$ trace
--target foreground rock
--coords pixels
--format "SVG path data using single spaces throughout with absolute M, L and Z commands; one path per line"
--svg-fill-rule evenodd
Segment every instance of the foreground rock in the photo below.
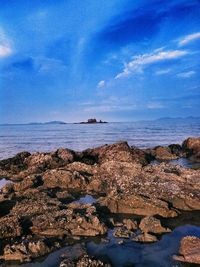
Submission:
M 200 170 L 187 169 L 177 165 L 172 165 L 165 162 L 155 165 L 147 164 L 154 158 L 161 160 L 178 157 L 183 153 L 198 155 L 198 144 L 187 141 L 183 146 L 172 145 L 167 148 L 160 147 L 142 150 L 135 147 L 131 147 L 125 142 L 110 145 L 106 145 L 96 148 L 78 152 L 67 149 L 60 149 L 51 153 L 33 153 L 23 152 L 10 159 L 0 161 L 0 176 L 10 178 L 14 183 L 4 186 L 0 192 L 0 221 L 1 259 L 10 260 L 28 261 L 57 249 L 57 244 L 64 245 L 69 238 L 73 240 L 105 235 L 110 227 L 119 227 L 114 236 L 132 239 L 141 242 L 154 242 L 158 239 L 155 235 L 171 231 L 162 226 L 161 222 L 154 216 L 158 215 L 165 218 L 178 216 L 183 211 L 200 210 Z M 115 215 L 110 213 L 145 216 L 146 217 L 137 221 L 125 219 L 117 224 L 110 218 Z M 92 204 L 78 202 L 79 197 L 90 194 L 98 200 Z M 90 266 L 104 266 L 87 257 L 83 259 L 89 264 L 98 264 Z M 141 234 L 133 237 L 133 232 L 140 229 Z M 46 240 L 55 240 L 50 244 Z M 78 264 L 78 260 L 74 264 Z
M 191 263 L 200 264 L 200 238 L 198 238 L 194 236 L 185 236 L 181 241 L 179 251 L 180 256 L 174 256 L 173 258 L 178 261 L 187 262 Z

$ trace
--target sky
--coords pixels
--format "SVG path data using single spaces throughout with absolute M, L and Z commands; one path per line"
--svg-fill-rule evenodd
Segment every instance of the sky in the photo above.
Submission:
M 200 0 L 78 0 L 0 0 L 0 123 L 20 123 L 59 120 L 70 122 L 82 121 L 92 117 L 109 121 L 130 121 L 168 117 L 175 117 L 200 116 Z

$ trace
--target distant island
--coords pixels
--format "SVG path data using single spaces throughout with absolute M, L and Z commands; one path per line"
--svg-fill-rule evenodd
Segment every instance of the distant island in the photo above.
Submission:
M 100 120 L 98 121 L 97 122 L 96 118 L 91 118 L 89 119 L 85 122 L 80 122 L 77 124 L 91 124 L 104 123 L 109 123 L 105 121 Z

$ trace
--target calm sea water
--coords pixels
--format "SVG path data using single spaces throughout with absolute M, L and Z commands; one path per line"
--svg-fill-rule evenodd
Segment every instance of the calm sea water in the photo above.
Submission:
M 139 147 L 152 147 L 158 145 L 167 145 L 173 143 L 182 143 L 183 140 L 190 136 L 200 136 L 200 122 L 169 122 L 153 121 L 155 122 L 142 122 L 120 123 L 96 124 L 93 125 L 89 124 L 75 124 L 53 125 L 20 125 L 0 126 L 0 159 L 6 158 L 12 156 L 21 151 L 28 151 L 32 152 L 39 151 L 51 151 L 56 149 L 59 147 L 63 147 L 78 150 L 94 147 L 107 143 L 112 143 L 123 140 L 128 141 L 129 145 L 135 145 Z

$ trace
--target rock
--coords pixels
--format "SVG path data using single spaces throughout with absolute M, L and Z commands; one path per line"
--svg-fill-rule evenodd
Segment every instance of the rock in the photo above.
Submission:
M 172 144 L 168 146 L 172 154 L 174 154 L 178 157 L 180 158 L 181 157 L 185 157 L 185 154 L 183 150 L 181 145 L 179 144 Z
M 19 153 L 15 156 L 14 157 L 3 160 L 0 161 L 0 176 L 4 176 L 4 174 L 9 175 L 10 173 L 14 174 L 19 172 L 23 170 L 27 167 L 25 163 L 24 164 L 25 159 L 29 157 L 31 154 L 28 152 L 22 152 L 20 153 Z
M 61 236 L 65 235 L 80 236 L 93 236 L 102 235 L 106 233 L 107 229 L 104 224 L 100 222 L 99 218 L 95 215 L 96 211 L 95 206 L 92 211 L 88 207 L 83 205 L 78 207 L 80 208 L 74 209 L 70 208 L 61 210 L 62 211 L 49 212 L 32 218 L 32 225 L 31 230 L 35 235 L 46 236 Z
M 89 157 L 89 156 L 94 158 L 96 159 L 96 163 L 100 163 L 100 164 L 107 161 L 129 162 L 138 162 L 140 161 L 138 155 L 135 154 L 137 153 L 133 153 L 127 142 L 121 142 L 113 144 L 109 145 L 106 145 L 96 148 L 83 151 L 83 158 L 87 156 Z
M 135 214 L 138 215 L 150 216 L 158 214 L 164 217 L 174 217 L 178 214 L 173 210 L 168 209 L 168 204 L 160 200 L 156 200 L 147 198 L 140 196 L 135 195 L 129 196 L 125 196 L 122 194 L 117 194 L 119 195 L 108 197 L 101 199 L 100 204 L 107 207 L 113 213 Z
M 113 236 L 116 237 L 125 238 L 129 238 L 131 234 L 132 233 L 128 230 L 122 227 L 120 228 L 118 228 L 114 231 Z
M 166 147 L 162 147 L 160 146 L 158 147 L 157 147 L 153 150 L 155 150 L 155 158 L 158 160 L 162 161 L 166 161 L 176 159 L 179 157 L 175 154 L 172 154 L 170 148 Z
M 138 242 L 146 243 L 150 243 L 158 241 L 157 237 L 153 235 L 146 233 L 142 233 L 132 238 L 133 241 Z
M 138 226 L 136 221 L 129 219 L 124 219 L 123 221 L 123 225 L 129 230 L 131 231 L 134 230 L 138 229 Z
M 193 263 L 196 264 L 200 264 L 200 238 L 193 236 L 187 236 L 183 238 L 182 239 L 180 244 L 179 253 L 181 255 L 177 256 L 173 256 L 174 260 L 185 262 Z
M 102 261 L 98 260 L 96 260 L 92 258 L 87 255 L 84 256 L 77 262 L 76 267 L 111 267 L 111 265 L 107 263 L 103 263 Z
M 189 157 L 192 161 L 196 162 L 200 162 L 200 137 L 196 137 L 198 138 L 189 138 L 184 141 L 182 145 L 183 150 L 186 152 L 188 158 Z
M 171 230 L 162 226 L 160 220 L 153 217 L 146 217 L 142 219 L 139 225 L 139 227 L 142 231 L 144 233 L 149 233 L 160 234 L 168 232 L 171 232 Z
M 22 235 L 22 229 L 19 220 L 17 216 L 9 216 L 10 215 L 0 218 L 0 239 L 4 239 L 14 237 L 18 237 Z
M 39 241 L 35 241 L 29 242 L 30 241 L 25 241 L 21 243 L 15 243 L 12 245 L 9 244 L 4 247 L 4 248 L 3 256 L 0 257 L 6 261 L 18 261 L 22 263 L 23 262 L 28 262 L 37 257 L 42 256 L 50 252 L 52 249 L 49 248 L 44 241 L 40 240 Z

